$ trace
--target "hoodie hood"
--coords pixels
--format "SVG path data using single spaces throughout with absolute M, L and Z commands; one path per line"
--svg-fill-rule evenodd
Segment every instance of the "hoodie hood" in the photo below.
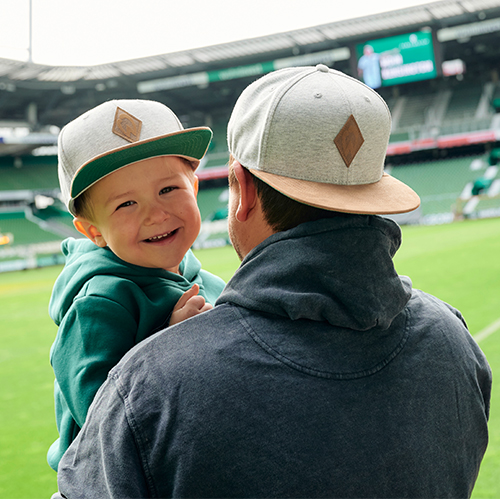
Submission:
M 395 270 L 392 260 L 401 243 L 401 232 L 399 226 L 391 220 L 377 216 L 355 215 L 341 215 L 338 217 L 302 224 L 293 229 L 272 235 L 248 254 L 218 300 L 217 304 L 228 302 L 253 310 L 289 318 L 293 320 L 302 318 L 317 321 L 326 321 L 332 325 L 362 331 L 374 328 L 386 329 L 405 306 L 411 296 L 411 281 L 405 277 L 399 277 Z
M 132 265 L 120 259 L 108 248 L 100 248 L 88 239 L 79 239 L 69 238 L 64 240 L 61 247 L 66 259 L 66 263 L 54 286 L 49 306 L 49 313 L 54 322 L 59 325 L 75 298 L 86 284 L 93 278 L 101 276 L 115 276 L 132 281 L 149 294 L 156 295 L 160 292 L 151 277 L 164 278 L 162 282 L 164 286 L 170 286 L 186 291 L 195 283 L 200 284 L 200 290 L 203 290 L 202 276 L 200 275 L 201 265 L 191 251 L 186 254 L 179 267 L 180 274 L 173 273 L 162 269 L 150 268 Z M 101 280 L 100 284 L 102 294 L 106 295 L 105 287 L 109 280 Z

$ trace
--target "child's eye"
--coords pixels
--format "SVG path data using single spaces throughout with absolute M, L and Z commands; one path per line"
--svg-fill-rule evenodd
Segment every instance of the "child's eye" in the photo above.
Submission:
M 128 201 L 127 201 L 121 204 L 117 207 L 117 210 L 121 208 L 130 206 L 134 204 L 135 204 L 135 202 L 130 200 Z
M 163 188 L 160 192 L 160 195 L 168 193 L 176 189 L 176 187 L 172 186 L 171 186 Z

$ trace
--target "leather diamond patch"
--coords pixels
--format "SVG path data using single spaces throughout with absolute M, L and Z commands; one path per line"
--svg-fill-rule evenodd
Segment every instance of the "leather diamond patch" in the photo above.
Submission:
M 134 116 L 118 107 L 117 106 L 112 132 L 130 142 L 134 142 L 138 141 L 140 137 L 140 133 L 142 126 L 142 122 Z
M 346 165 L 346 168 L 350 166 L 354 158 L 364 142 L 364 139 L 357 123 L 352 113 L 344 125 L 335 138 L 334 142 Z

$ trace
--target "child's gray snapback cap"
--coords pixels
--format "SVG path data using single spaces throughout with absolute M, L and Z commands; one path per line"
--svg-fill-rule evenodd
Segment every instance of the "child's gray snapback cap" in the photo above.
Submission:
M 384 172 L 384 165 L 391 128 L 390 110 L 379 94 L 358 80 L 321 64 L 314 67 L 299 67 L 282 69 L 268 74 L 249 85 L 237 100 L 228 125 L 228 148 L 233 157 L 254 175 L 285 195 L 302 203 L 324 209 L 350 213 L 371 214 L 403 213 L 416 209 L 420 203 L 418 195 L 408 186 Z
M 74 200 L 99 180 L 120 168 L 145 159 L 160 156 L 179 156 L 189 160 L 195 170 L 205 154 L 212 138 L 212 131 L 207 127 L 184 129 L 180 121 L 170 108 L 159 102 L 144 100 L 110 100 L 88 111 L 63 127 L 58 138 L 58 173 L 62 199 L 70 212 L 75 215 Z

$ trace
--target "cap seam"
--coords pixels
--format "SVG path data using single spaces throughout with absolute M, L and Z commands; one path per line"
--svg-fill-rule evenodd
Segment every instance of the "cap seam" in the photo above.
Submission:
M 266 149 L 267 151 L 268 138 L 270 131 L 270 126 L 273 120 L 278 106 L 280 102 L 288 91 L 293 87 L 300 81 L 312 74 L 316 71 L 315 67 L 306 74 L 300 74 L 296 76 L 292 83 L 286 86 L 282 92 L 278 96 L 273 99 L 272 113 L 267 117 L 264 132 L 261 151 L 261 158 L 259 158 L 258 164 L 259 168 L 262 165 L 265 155 Z M 260 168 L 257 169 L 260 170 L 265 171 Z
M 389 108 L 386 102 L 382 97 L 380 94 L 379 94 L 373 89 L 367 85 L 365 83 L 350 76 L 342 73 L 341 72 L 337 72 L 338 75 L 347 80 L 353 80 L 357 83 L 362 85 L 370 94 L 375 96 L 384 106 L 391 121 L 392 123 L 392 119 Z

